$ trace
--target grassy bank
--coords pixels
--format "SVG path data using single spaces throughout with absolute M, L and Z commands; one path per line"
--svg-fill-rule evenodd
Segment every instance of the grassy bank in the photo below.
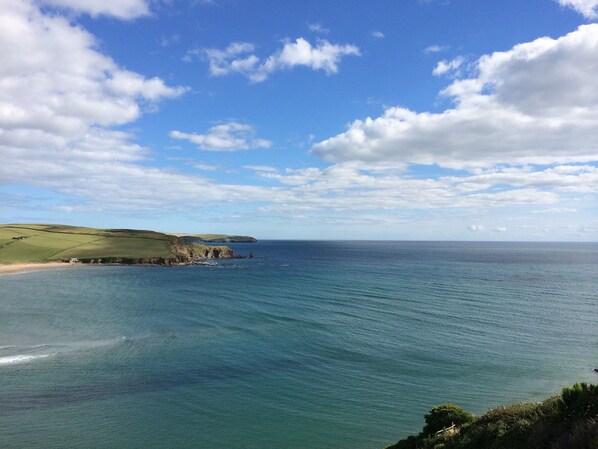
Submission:
M 577 384 L 570 388 L 564 388 L 561 395 L 549 398 L 540 403 L 528 403 L 499 407 L 477 417 L 451 404 L 446 404 L 433 408 L 425 417 L 426 424 L 419 435 L 406 438 L 385 449 L 598 449 L 598 385 Z
M 194 257 L 232 257 L 232 252 L 229 248 L 203 245 L 192 245 L 184 242 L 176 236 L 152 231 L 121 229 L 100 229 L 60 225 L 26 224 L 0 225 L 0 264 L 39 263 L 66 260 L 76 258 L 80 260 L 101 259 L 105 262 L 141 263 L 145 261 L 161 263 L 180 262 L 187 262 Z

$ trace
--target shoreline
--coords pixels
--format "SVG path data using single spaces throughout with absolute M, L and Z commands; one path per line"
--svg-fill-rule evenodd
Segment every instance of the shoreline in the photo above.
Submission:
M 174 264 L 146 263 L 120 263 L 116 262 L 100 263 L 92 263 L 78 262 L 74 263 L 64 262 L 49 262 L 6 264 L 0 264 L 0 276 L 12 274 L 27 273 L 27 272 L 50 269 L 71 267 L 92 266 L 134 266 L 157 267 L 174 267 L 197 266 L 209 266 L 213 265 L 209 261 L 216 260 L 220 260 L 216 258 L 205 258 L 200 261 L 192 262 L 181 262 Z M 234 258 L 221 258 L 225 260 L 232 259 Z M 242 257 L 233 257 L 237 259 Z
M 71 267 L 76 266 L 81 264 L 74 264 L 62 262 L 48 262 L 44 263 L 43 262 L 39 263 L 29 263 L 7 264 L 0 264 L 0 275 L 21 273 L 24 272 L 28 272 L 34 270 L 48 269 L 66 267 Z

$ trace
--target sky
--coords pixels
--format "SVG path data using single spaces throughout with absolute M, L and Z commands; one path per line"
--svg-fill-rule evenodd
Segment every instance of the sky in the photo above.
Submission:
M 173 232 L 243 234 L 262 239 L 342 239 L 549 241 L 598 241 L 598 0 L 367 0 L 301 0 L 1 0 L 0 5 L 0 223 L 57 223 L 106 228 L 131 228 Z

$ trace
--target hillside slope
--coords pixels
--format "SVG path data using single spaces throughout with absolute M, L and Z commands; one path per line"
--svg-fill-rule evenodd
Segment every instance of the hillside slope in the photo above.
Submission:
M 188 263 L 195 257 L 233 257 L 234 255 L 229 248 L 221 246 L 194 245 L 183 242 L 178 237 L 151 231 L 123 229 L 99 229 L 61 225 L 25 224 L 15 224 L 13 225 L 0 225 L 0 264 L 7 264 L 57 261 L 75 258 L 88 262 L 92 260 L 114 263 L 152 263 L 165 264 Z

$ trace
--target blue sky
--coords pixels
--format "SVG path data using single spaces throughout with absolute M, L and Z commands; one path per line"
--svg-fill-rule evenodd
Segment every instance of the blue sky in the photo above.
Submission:
M 139 0 L 4 0 L 0 5 L 0 183 L 0 223 L 48 222 L 100 227 L 156 229 L 162 231 L 249 234 L 259 238 L 344 239 L 597 241 L 598 227 L 598 0 L 548 0 L 484 2 L 461 0 L 341 1 Z

